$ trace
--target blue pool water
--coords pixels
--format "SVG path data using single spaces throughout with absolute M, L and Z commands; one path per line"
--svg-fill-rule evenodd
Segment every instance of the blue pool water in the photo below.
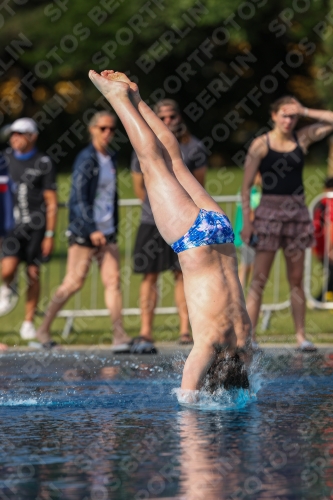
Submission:
M 183 361 L 183 355 L 135 357 L 114 357 L 105 351 L 87 352 L 38 353 L 8 353 L 0 357 L 1 386 L 0 397 L 0 499 L 72 500 L 141 499 L 231 500 L 235 499 L 314 500 L 333 500 L 333 353 L 325 350 L 314 356 L 286 351 L 268 352 L 256 364 L 252 376 L 252 393 L 227 395 L 223 392 L 213 398 L 203 395 L 197 408 L 189 408 L 178 403 L 176 391 L 179 387 Z

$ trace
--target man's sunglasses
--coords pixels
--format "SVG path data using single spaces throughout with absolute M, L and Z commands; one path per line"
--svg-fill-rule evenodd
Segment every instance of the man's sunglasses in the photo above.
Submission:
M 98 126 L 98 127 L 101 131 L 102 132 L 106 131 L 104 130 L 109 130 L 110 132 L 114 132 L 116 129 L 116 127 L 102 126 Z
M 159 118 L 163 121 L 167 120 L 165 119 L 175 120 L 173 119 L 177 118 L 178 115 L 174 114 L 173 115 L 165 116 L 160 116 Z

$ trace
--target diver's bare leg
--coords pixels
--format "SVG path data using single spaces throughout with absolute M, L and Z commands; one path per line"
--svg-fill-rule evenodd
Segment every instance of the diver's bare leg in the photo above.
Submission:
M 169 169 L 173 171 L 178 181 L 188 193 L 198 207 L 203 209 L 215 211 L 223 213 L 222 209 L 219 206 L 190 172 L 185 164 L 184 164 L 180 149 L 179 144 L 175 136 L 146 103 L 142 99 L 139 93 L 138 87 L 135 83 L 130 81 L 127 76 L 122 73 L 109 70 L 105 70 L 101 74 L 107 78 L 115 78 L 119 81 L 124 81 L 129 84 L 131 91 L 131 96 L 136 107 L 143 118 L 161 143 L 163 156 L 166 164 Z
M 111 80 L 98 74 L 91 70 L 88 75 L 94 84 L 110 103 L 122 122 L 134 149 L 138 155 L 155 221 L 160 232 L 167 243 L 171 244 L 184 235 L 191 226 L 199 213 L 199 209 L 178 181 L 175 176 L 166 166 L 159 141 L 154 133 L 131 102 L 129 96 L 129 85 L 123 81 Z

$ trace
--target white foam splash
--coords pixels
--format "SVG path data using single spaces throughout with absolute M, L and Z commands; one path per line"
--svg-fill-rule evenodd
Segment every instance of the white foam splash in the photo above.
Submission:
M 9 398 L 7 399 L 3 397 L 0 400 L 0 406 L 33 406 L 39 404 L 39 403 L 38 399 L 34 398 L 20 399 L 13 399 Z
M 172 389 L 172 394 L 175 394 L 180 405 L 205 411 L 218 410 L 242 409 L 250 403 L 256 400 L 257 394 L 262 386 L 264 381 L 259 372 L 256 374 L 249 375 L 250 389 L 239 389 L 227 390 L 223 388 L 220 388 L 213 393 L 208 392 L 203 389 L 199 391 L 182 390 L 181 388 Z

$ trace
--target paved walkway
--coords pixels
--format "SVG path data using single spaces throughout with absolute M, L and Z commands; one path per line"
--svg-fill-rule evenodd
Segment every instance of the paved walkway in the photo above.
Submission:
M 10 347 L 7 351 L 3 351 L 0 355 L 1 357 L 7 353 L 20 352 L 34 352 L 39 353 L 43 352 L 47 353 L 54 352 L 62 353 L 66 352 L 70 353 L 77 352 L 96 353 L 113 354 L 109 345 L 68 345 L 62 344 L 60 350 L 46 351 L 26 346 L 14 347 Z M 178 342 L 167 341 L 163 342 L 156 342 L 155 345 L 158 350 L 158 354 L 164 356 L 172 356 L 178 353 L 188 354 L 191 350 L 191 346 L 182 346 L 177 343 Z M 259 345 L 264 352 L 273 355 L 289 354 L 294 353 L 300 353 L 296 349 L 296 344 L 278 343 L 264 343 Z M 326 344 L 316 344 L 320 354 L 327 353 L 333 353 L 333 344 Z M 119 359 L 130 356 L 129 354 L 114 354 Z M 147 358 L 155 356 L 148 354 L 142 356 Z M 303 353 L 308 356 L 315 353 Z

